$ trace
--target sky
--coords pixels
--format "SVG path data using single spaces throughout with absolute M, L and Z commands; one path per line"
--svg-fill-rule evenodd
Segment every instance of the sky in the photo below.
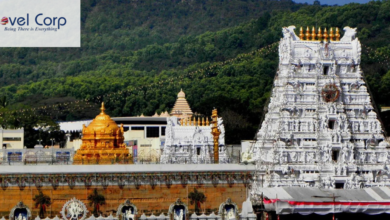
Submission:
M 325 4 L 329 5 L 333 5 L 337 4 L 338 5 L 342 5 L 352 3 L 366 3 L 370 1 L 371 0 L 319 0 L 321 5 Z M 292 0 L 295 2 L 300 3 L 304 3 L 313 4 L 314 0 Z

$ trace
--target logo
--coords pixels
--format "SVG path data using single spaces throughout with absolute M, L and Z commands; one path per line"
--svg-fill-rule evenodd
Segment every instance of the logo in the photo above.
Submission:
M 1 24 L 4 25 L 6 25 L 8 22 L 8 18 L 7 17 L 3 17 L 1 20 Z
M 0 0 L 0 9 L 4 9 L 0 14 L 0 49 L 3 47 L 80 47 L 81 38 L 80 37 L 80 24 L 81 20 L 80 15 L 81 0 L 7 0 Z

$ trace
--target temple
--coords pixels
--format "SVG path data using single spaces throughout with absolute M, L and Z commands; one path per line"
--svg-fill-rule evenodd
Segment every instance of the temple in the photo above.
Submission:
M 265 118 L 257 135 L 257 140 L 243 158 L 247 163 L 256 162 L 255 180 L 252 187 L 251 195 L 253 202 L 264 205 L 267 211 L 274 211 L 278 214 L 290 214 L 297 213 L 304 214 L 319 213 L 323 214 L 339 212 L 360 212 L 376 214 L 387 212 L 389 208 L 389 189 L 383 186 L 389 186 L 389 145 L 384 136 L 381 124 L 373 107 L 360 66 L 361 54 L 361 45 L 356 36 L 356 29 L 344 27 L 344 36 L 340 39 L 339 31 L 315 29 L 310 32 L 308 27 L 305 35 L 301 27 L 299 38 L 294 32 L 294 25 L 283 29 L 283 35 L 279 47 L 279 66 Z M 367 203 L 358 203 L 363 200 Z
M 225 133 L 222 118 L 218 118 L 218 113 L 215 108 L 212 112 L 212 117 L 211 124 L 207 117 L 186 117 L 178 118 L 177 116 L 167 117 L 166 138 L 165 143 L 161 157 L 161 163 L 194 163 L 192 164 L 201 163 L 226 163 L 230 162 L 226 150 L 224 137 Z M 178 96 L 179 97 L 183 94 L 181 90 Z
M 82 136 L 82 143 L 80 148 L 77 152 L 74 157 L 73 164 L 105 163 L 109 164 L 120 161 L 126 161 L 127 164 L 130 157 L 129 150 L 125 147 L 123 134 L 124 132 L 123 125 L 119 126 L 104 112 L 105 110 L 104 103 L 102 103 L 101 112 L 87 127 L 83 124 Z

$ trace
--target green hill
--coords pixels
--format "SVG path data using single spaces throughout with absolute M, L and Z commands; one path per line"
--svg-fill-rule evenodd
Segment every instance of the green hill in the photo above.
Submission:
M 78 119 L 92 117 L 96 114 L 97 103 L 105 101 L 111 116 L 134 115 L 152 115 L 155 111 L 160 112 L 169 110 L 173 105 L 178 91 L 182 88 L 186 91 L 188 101 L 195 112 L 205 115 L 210 115 L 212 107 L 216 107 L 224 118 L 227 143 L 237 143 L 242 139 L 249 139 L 253 138 L 263 113 L 264 106 L 269 96 L 278 61 L 277 42 L 281 36 L 281 27 L 290 25 L 301 26 L 342 27 L 349 26 L 358 28 L 358 36 L 363 45 L 362 67 L 377 105 L 390 105 L 388 97 L 390 90 L 389 56 L 390 52 L 389 41 L 390 1 L 371 2 L 367 4 L 351 4 L 343 6 L 308 6 L 295 4 L 289 1 L 172 1 L 159 4 L 160 1 L 110 1 L 83 1 L 82 47 L 78 49 L 53 49 L 23 48 L 11 49 L 1 48 L 0 53 L 0 93 L 8 99 L 9 106 L 0 110 L 4 112 L 0 123 L 4 126 L 25 126 L 36 123 L 40 119 L 32 115 L 37 114 L 53 120 Z M 250 53 L 264 47 L 260 52 Z M 19 110 L 10 114 L 9 110 Z

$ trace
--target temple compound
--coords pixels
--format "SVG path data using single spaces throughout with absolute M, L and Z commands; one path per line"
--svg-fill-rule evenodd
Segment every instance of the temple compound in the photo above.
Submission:
M 273 211 L 277 214 L 309 214 L 314 213 L 321 214 L 345 212 L 360 212 L 372 214 L 386 213 L 390 210 L 389 151 L 389 144 L 385 139 L 381 124 L 373 107 L 360 66 L 361 54 L 361 46 L 356 34 L 356 29 L 344 27 L 344 36 L 340 39 L 339 29 L 321 30 L 307 30 L 305 35 L 301 27 L 299 37 L 294 32 L 294 25 L 283 29 L 283 35 L 279 47 L 279 67 L 275 79 L 267 114 L 257 135 L 257 140 L 248 153 L 243 154 L 247 162 L 256 162 L 255 180 L 252 187 L 251 196 L 254 203 L 263 205 L 267 211 Z
M 73 149 L 29 149 L 24 156 L 8 149 L 3 149 L 4 155 L 11 155 L 0 161 L 1 170 L 0 175 L 0 220 L 44 220 L 134 220 L 138 219 L 151 220 L 159 219 L 164 220 L 198 220 L 239 219 L 254 220 L 256 217 L 247 196 L 248 188 L 254 169 L 253 165 L 242 165 L 228 161 L 224 150 L 224 129 L 216 109 L 213 110 L 211 120 L 187 116 L 179 119 L 177 116 L 167 117 L 169 124 L 166 129 L 165 164 L 160 161 L 149 161 L 147 165 L 140 161 L 132 160 L 131 151 L 124 146 L 124 132 L 123 125 L 118 126 L 105 112 L 104 104 L 102 104 L 101 113 L 87 126 L 83 125 L 81 146 L 75 154 Z M 98 207 L 91 203 L 90 197 L 97 194 L 105 199 L 105 204 L 99 204 L 99 216 L 92 216 L 91 212 Z M 36 202 L 41 194 L 50 198 L 51 205 L 43 204 L 45 211 L 39 218 L 40 206 Z M 199 197 L 200 192 L 207 199 L 202 202 L 193 202 L 191 198 Z M 196 214 L 195 210 L 194 203 L 199 206 Z M 178 94 L 185 97 L 184 92 Z
M 101 112 L 87 127 L 83 125 L 82 135 L 83 134 L 82 140 L 82 144 L 80 148 L 76 153 L 73 160 L 73 164 L 93 163 L 94 164 L 98 163 L 102 164 L 103 163 L 110 164 L 119 161 L 130 160 L 130 154 L 124 143 L 124 138 L 123 134 L 124 132 L 123 125 L 119 126 L 103 111 L 105 110 L 104 103 L 102 103 Z

